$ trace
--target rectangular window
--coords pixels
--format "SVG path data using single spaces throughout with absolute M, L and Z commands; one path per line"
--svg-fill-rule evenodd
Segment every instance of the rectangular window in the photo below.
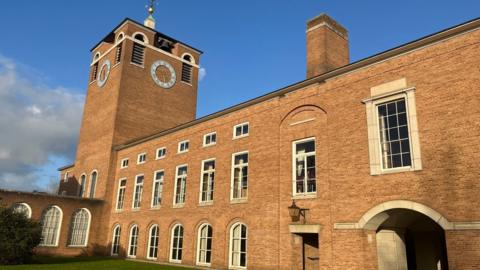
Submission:
M 144 56 L 145 46 L 134 42 L 132 53 L 132 55 L 131 62 L 138 65 L 143 66 L 144 62 Z
M 208 146 L 217 144 L 216 143 L 216 134 L 217 133 L 214 132 L 204 135 L 203 142 L 203 146 Z
M 231 190 L 232 188 L 231 197 L 232 200 L 237 200 L 246 199 L 248 194 L 248 152 L 239 153 L 233 154 L 232 159 L 232 175 Z
M 98 62 L 98 60 L 92 67 L 91 77 L 90 82 L 94 82 L 97 78 L 98 68 L 99 63 Z
M 120 45 L 117 45 L 116 49 L 115 58 L 115 64 L 116 64 L 120 63 L 121 59 L 122 51 L 122 44 L 118 44 Z
M 202 161 L 202 177 L 201 181 L 200 202 L 204 203 L 213 201 L 214 182 L 215 174 L 215 159 L 210 159 L 212 160 L 206 160 Z
M 160 159 L 165 157 L 166 155 L 166 148 L 164 147 L 160 148 L 159 147 L 156 151 L 156 159 Z
M 119 184 L 117 196 L 116 210 L 122 210 L 124 206 L 125 192 L 127 180 L 125 179 L 120 179 Z
M 138 155 L 137 160 L 137 164 L 142 164 L 146 162 L 146 153 L 142 153 Z
M 186 63 L 182 63 L 182 71 L 181 80 L 182 82 L 191 83 L 192 75 L 192 65 L 190 65 Z
M 378 115 L 380 146 L 382 166 L 383 169 L 387 169 L 407 167 L 411 167 L 410 142 L 405 99 L 400 99 L 377 105 L 377 111 Z
M 249 135 L 249 123 L 247 122 L 245 123 L 244 123 L 234 126 L 233 131 L 233 138 L 239 138 L 244 137 Z
M 188 151 L 189 147 L 189 141 L 187 140 L 183 141 L 178 143 L 178 153 L 184 153 Z
M 185 202 L 186 191 L 187 173 L 187 165 L 186 165 L 177 166 L 175 181 L 174 198 L 174 205 L 183 205 Z
M 311 138 L 294 142 L 293 143 L 293 178 L 293 196 L 301 195 L 316 194 L 316 181 L 315 140 L 314 138 Z
M 161 204 L 162 193 L 163 189 L 164 175 L 164 171 L 162 170 L 163 171 L 158 171 L 154 173 L 154 177 L 152 193 L 152 200 L 151 207 L 154 208 L 159 207 Z
M 127 158 L 123 159 L 121 161 L 121 168 L 124 169 L 122 168 L 127 168 L 129 163 L 129 159 Z
M 143 189 L 144 175 L 137 175 L 136 177 L 134 193 L 133 205 L 132 206 L 133 209 L 137 209 L 140 208 Z

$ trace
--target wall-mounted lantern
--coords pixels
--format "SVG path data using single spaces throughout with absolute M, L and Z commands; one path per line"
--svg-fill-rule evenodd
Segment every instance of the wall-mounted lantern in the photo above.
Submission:
M 292 220 L 292 222 L 297 222 L 299 221 L 301 216 L 303 216 L 303 224 L 307 223 L 306 222 L 306 220 L 305 211 L 310 209 L 306 209 L 300 208 L 296 205 L 294 200 L 292 200 L 292 205 L 288 207 L 289 214 Z

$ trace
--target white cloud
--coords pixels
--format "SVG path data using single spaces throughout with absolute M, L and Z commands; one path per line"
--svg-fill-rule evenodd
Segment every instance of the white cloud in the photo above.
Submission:
M 39 77 L 37 72 L 30 68 L 18 64 L 14 61 L 0 55 L 0 188 L 25 190 L 30 191 L 34 189 L 51 189 L 51 182 L 56 181 L 52 176 L 39 175 L 40 168 L 47 165 L 51 156 L 61 157 L 72 160 L 74 155 L 83 107 L 84 95 L 75 94 L 72 90 L 60 87 L 52 87 L 45 85 Z M 52 171 L 52 175 L 57 173 Z
M 199 81 L 201 81 L 206 77 L 207 73 L 205 68 L 201 67 L 199 70 L 199 75 L 198 75 L 199 77 Z

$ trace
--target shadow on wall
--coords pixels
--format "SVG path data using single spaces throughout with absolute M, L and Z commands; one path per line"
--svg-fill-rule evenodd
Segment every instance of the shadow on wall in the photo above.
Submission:
M 72 177 L 68 177 L 67 180 L 63 180 L 65 179 L 60 180 L 58 191 L 58 195 L 71 196 L 79 196 L 80 186 L 78 179 L 74 176 Z

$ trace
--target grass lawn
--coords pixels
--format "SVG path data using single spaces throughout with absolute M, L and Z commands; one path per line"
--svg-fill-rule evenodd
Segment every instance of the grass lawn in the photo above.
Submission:
M 66 270 L 93 270 L 97 269 L 104 270 L 121 270 L 125 269 L 144 270 L 184 270 L 188 268 L 170 266 L 166 266 L 157 264 L 123 260 L 106 257 L 78 257 L 74 258 L 58 257 L 34 257 L 34 261 L 31 263 L 23 265 L 6 266 L 0 265 L 0 269 L 10 270 L 18 269 L 33 270 L 40 269 L 38 270 L 46 269 L 53 270 L 57 269 Z

